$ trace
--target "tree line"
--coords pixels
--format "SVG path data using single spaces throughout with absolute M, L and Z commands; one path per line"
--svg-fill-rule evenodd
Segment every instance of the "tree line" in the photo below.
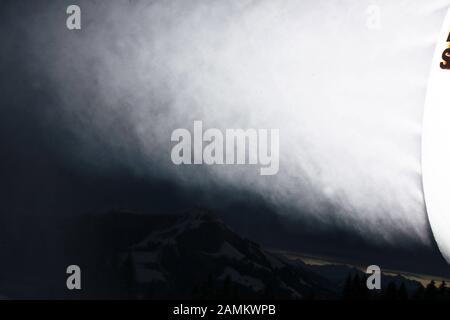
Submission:
M 444 280 L 438 286 L 434 280 L 433 280 L 424 287 L 421 283 L 416 287 L 418 288 L 408 290 L 404 282 L 398 283 L 391 281 L 380 290 L 368 290 L 366 283 L 367 278 L 358 274 L 353 275 L 349 274 L 344 284 L 341 298 L 345 300 L 368 300 L 372 299 L 391 300 L 450 300 L 450 289 Z

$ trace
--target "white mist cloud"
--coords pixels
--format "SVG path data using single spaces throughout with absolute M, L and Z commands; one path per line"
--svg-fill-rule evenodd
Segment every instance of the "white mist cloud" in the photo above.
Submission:
M 157 173 L 164 174 L 186 186 L 195 185 L 207 191 L 211 183 L 256 191 L 280 208 L 280 215 L 288 208 L 295 214 L 296 210 L 318 217 L 324 225 L 336 220 L 377 241 L 395 242 L 401 239 L 428 244 L 430 239 L 421 186 L 420 163 L 420 141 L 422 114 L 428 74 L 435 43 L 448 1 L 311 1 L 180 1 L 81 2 L 84 28 L 78 34 L 52 27 L 53 33 L 35 37 L 36 49 L 50 79 L 57 84 L 61 99 L 61 115 L 80 140 L 78 150 L 101 167 L 108 157 L 118 158 L 143 175 Z M 257 167 L 242 166 L 176 167 L 170 160 L 171 132 L 178 127 L 192 130 L 193 120 L 202 120 L 206 128 L 280 128 L 280 173 L 272 177 L 259 176 Z M 381 29 L 372 31 L 366 27 L 366 8 L 372 4 L 380 6 Z M 113 152 L 102 159 L 96 152 L 96 143 L 109 144 Z

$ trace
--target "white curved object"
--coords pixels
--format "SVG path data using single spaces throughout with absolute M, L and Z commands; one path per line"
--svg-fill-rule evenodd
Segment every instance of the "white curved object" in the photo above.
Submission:
M 426 207 L 433 234 L 439 248 L 445 259 L 450 263 L 450 62 L 445 63 L 444 59 L 450 61 L 450 44 L 449 40 L 450 26 L 450 9 L 442 26 L 434 56 L 428 87 L 424 113 L 422 144 L 422 161 L 423 183 Z

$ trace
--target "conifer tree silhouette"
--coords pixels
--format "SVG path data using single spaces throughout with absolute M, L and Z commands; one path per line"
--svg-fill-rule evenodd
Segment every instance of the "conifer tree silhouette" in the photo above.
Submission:
M 352 281 L 351 273 L 349 273 L 344 284 L 342 295 L 342 297 L 344 300 L 348 300 L 351 299 Z
M 420 284 L 416 291 L 414 293 L 412 297 L 415 300 L 420 300 L 424 298 L 425 288 Z
M 393 300 L 397 299 L 397 287 L 395 283 L 393 282 L 389 282 L 389 283 L 383 294 L 383 299 L 389 300 Z
M 442 281 L 438 289 L 438 295 L 441 300 L 447 299 L 447 293 L 446 282 L 444 281 Z
M 438 290 L 436 287 L 434 280 L 432 280 L 426 287 L 424 294 L 424 298 L 427 300 L 435 300 L 437 297 Z
M 404 282 L 402 282 L 398 290 L 397 294 L 397 298 L 400 300 L 408 300 L 408 293 L 405 286 Z

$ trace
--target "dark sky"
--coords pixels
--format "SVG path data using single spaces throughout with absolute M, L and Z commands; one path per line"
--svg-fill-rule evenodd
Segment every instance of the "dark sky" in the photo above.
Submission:
M 0 186 L 1 201 L 0 232 L 0 259 L 2 263 L 4 286 L 13 288 L 16 280 L 22 286 L 33 286 L 43 274 L 50 279 L 54 276 L 47 269 L 64 254 L 61 222 L 73 219 L 86 212 L 103 212 L 113 209 L 123 209 L 148 213 L 173 212 L 196 206 L 210 208 L 219 214 L 237 231 L 272 248 L 298 251 L 368 264 L 376 264 L 386 268 L 431 274 L 450 276 L 449 270 L 433 242 L 430 246 L 416 242 L 400 241 L 388 245 L 375 239 L 364 238 L 358 229 L 329 214 L 327 222 L 308 213 L 310 208 L 291 208 L 289 203 L 282 204 L 286 211 L 295 210 L 296 215 L 280 214 L 280 206 L 274 206 L 265 195 L 248 188 L 240 188 L 239 184 L 229 185 L 214 183 L 208 187 L 179 181 L 166 171 L 155 168 L 144 175 L 132 168 L 141 164 L 148 155 L 137 147 L 124 151 L 129 159 L 123 160 L 121 148 L 105 141 L 110 123 L 100 135 L 97 128 L 77 119 L 77 113 L 86 109 L 88 103 L 94 111 L 97 103 L 107 103 L 101 95 L 97 96 L 92 86 L 96 84 L 95 73 L 84 72 L 76 75 L 77 60 L 70 69 L 76 74 L 69 77 L 68 85 L 80 81 L 85 84 L 63 92 L 55 77 L 48 76 L 48 70 L 59 66 L 51 61 L 59 56 L 59 48 L 54 37 L 65 30 L 65 6 L 71 1 L 59 1 L 57 5 L 42 1 L 2 1 L 0 5 L 0 35 L 2 43 L 0 47 Z M 119 120 L 113 127 L 125 127 L 111 133 L 110 139 L 116 139 L 128 124 Z M 330 212 L 339 210 L 335 203 L 321 208 Z M 73 129 L 73 122 L 84 134 L 81 139 Z M 134 144 L 133 134 L 124 138 L 128 145 Z M 62 103 L 65 99 L 70 101 L 62 112 Z M 77 109 L 73 113 L 67 112 L 67 106 Z M 67 33 L 69 39 L 80 35 Z M 51 16 L 60 9 L 61 16 Z M 196 179 L 195 173 L 189 175 L 188 179 Z M 164 109 L 164 96 L 160 108 Z M 87 29 L 90 20 L 86 19 Z M 56 28 L 63 31 L 51 31 Z

